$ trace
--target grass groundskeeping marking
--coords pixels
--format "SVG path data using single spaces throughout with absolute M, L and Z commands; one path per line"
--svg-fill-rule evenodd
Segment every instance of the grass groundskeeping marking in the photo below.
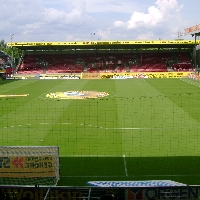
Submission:
M 4 98 L 5 96 L 5 98 L 14 97 L 25 97 L 29 95 L 30 94 L 2 94 L 4 95 L 0 95 L 0 98 Z
M 110 80 L 104 80 L 30 80 L 6 81 L 0 87 L 2 94 L 29 94 L 28 96 L 17 98 L 0 98 L 0 128 L 1 134 L 0 141 L 3 146 L 60 146 L 60 167 L 61 179 L 59 185 L 76 185 L 85 186 L 90 181 L 124 181 L 147 180 L 170 180 L 188 184 L 200 184 L 199 165 L 200 167 L 200 138 L 199 134 L 200 130 L 200 88 L 196 86 L 198 82 L 191 85 L 190 81 L 184 81 L 177 79 L 144 79 Z M 55 93 L 56 90 L 66 95 L 77 95 L 73 93 L 65 93 L 71 91 L 98 91 L 98 93 L 104 93 L 109 95 L 96 98 L 72 99 L 49 98 L 46 95 Z

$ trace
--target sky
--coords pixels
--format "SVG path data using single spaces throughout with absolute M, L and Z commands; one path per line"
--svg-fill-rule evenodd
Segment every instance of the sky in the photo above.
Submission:
M 184 33 L 184 29 L 200 24 L 200 4 L 199 0 L 0 0 L 1 5 L 0 20 L 0 40 L 7 42 L 36 42 L 49 41 L 53 42 L 76 41 L 95 41 L 99 40 L 103 41 L 112 40 L 163 40 L 186 39 L 193 40 L 192 34 L 186 35 L 178 36 L 178 32 Z

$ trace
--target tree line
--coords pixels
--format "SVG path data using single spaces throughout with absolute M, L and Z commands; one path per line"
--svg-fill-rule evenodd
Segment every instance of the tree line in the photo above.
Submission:
M 14 64 L 18 61 L 19 55 L 18 49 L 14 47 L 8 47 L 7 44 L 3 38 L 0 42 L 0 51 L 4 52 L 6 55 L 7 53 L 7 55 L 12 57 L 13 55 L 13 61 L 15 62 Z

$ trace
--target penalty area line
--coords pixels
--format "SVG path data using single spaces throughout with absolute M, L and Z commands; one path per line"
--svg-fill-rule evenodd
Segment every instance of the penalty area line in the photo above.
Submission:
M 119 130 L 141 130 L 139 129 L 143 130 L 141 129 L 146 130 L 159 129 L 161 128 L 149 128 L 135 127 L 128 127 L 130 128 L 124 127 L 125 128 L 121 127 L 123 128 L 104 128 L 106 129 Z
M 84 154 L 86 155 L 82 154 L 75 154 L 77 155 L 69 154 L 62 154 L 59 156 L 64 157 L 121 157 L 118 155 L 107 155 L 109 154 L 105 155 L 99 155 L 101 154 L 97 155 L 99 154 L 92 155 L 94 154 Z
M 128 172 L 126 164 L 126 159 L 125 155 L 123 155 L 124 165 L 125 170 L 125 174 L 128 178 Z
M 114 175 L 112 176 L 102 176 L 88 175 L 84 175 L 86 176 L 82 175 L 78 176 L 77 174 L 77 176 L 73 175 L 69 175 L 65 176 L 61 176 L 63 177 L 78 178 L 83 178 L 87 177 L 86 178 L 90 177 L 93 178 L 91 177 L 99 178 L 97 177 L 102 178 L 106 177 L 113 178 L 111 177 L 115 178 L 118 177 L 117 178 L 121 177 L 122 178 L 125 176 L 118 176 L 119 175 L 115 176 Z M 145 176 L 152 177 L 162 177 L 160 176 L 164 177 L 179 176 L 185 177 L 192 176 L 196 176 L 194 175 L 186 175 L 178 174 L 174 175 L 170 174 L 168 175 L 140 175 L 140 177 L 147 177 Z M 130 176 L 133 177 L 139 177 L 135 175 L 132 175 L 134 176 Z

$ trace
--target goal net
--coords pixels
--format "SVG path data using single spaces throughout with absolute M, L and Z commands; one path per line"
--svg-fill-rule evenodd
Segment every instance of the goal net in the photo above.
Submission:
M 59 148 L 56 146 L 0 146 L 0 185 L 56 185 L 59 179 Z

